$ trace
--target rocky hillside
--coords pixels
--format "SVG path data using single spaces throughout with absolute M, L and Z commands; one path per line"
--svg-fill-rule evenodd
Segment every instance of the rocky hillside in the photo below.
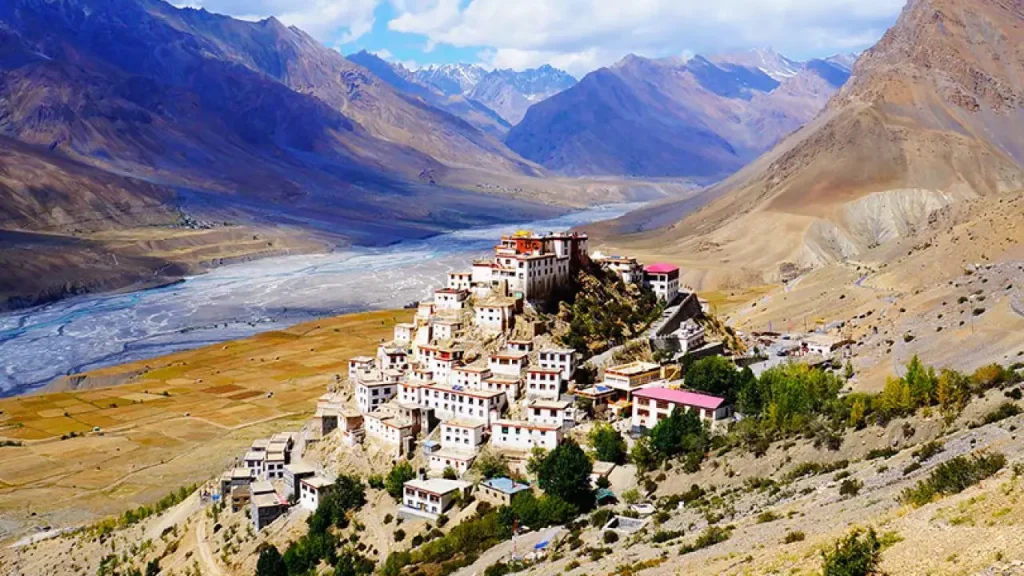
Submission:
M 814 117 L 830 97 L 846 80 L 850 71 L 834 61 L 793 62 L 771 51 L 760 51 L 713 58 L 697 56 L 687 61 L 671 58 L 655 60 L 629 55 L 614 66 L 594 71 L 575 86 L 531 108 L 522 122 L 507 135 L 506 143 L 523 156 L 556 171 L 574 175 L 601 174 L 664 177 L 687 176 L 720 177 L 733 172 Z
M 482 78 L 468 94 L 468 97 L 493 109 L 512 125 L 518 124 L 524 117 L 529 107 L 573 86 L 578 81 L 570 75 L 549 65 L 544 65 L 535 69 L 529 69 L 519 72 L 509 69 L 494 70 Z
M 934 210 L 968 199 L 1013 192 L 1024 187 L 1024 60 L 1020 50 L 1024 37 L 1024 10 L 1020 3 L 995 0 L 911 0 L 898 21 L 876 46 L 864 53 L 855 66 L 853 77 L 815 120 L 705 196 L 716 200 L 700 211 L 666 227 L 622 240 L 622 244 L 692 254 L 698 268 L 709 269 L 726 262 L 746 267 L 743 281 L 760 282 L 782 279 L 786 269 L 800 270 L 862 255 L 866 250 L 904 236 L 913 236 Z M 616 224 L 619 233 L 627 233 L 674 212 L 679 220 L 692 206 L 670 203 Z M 754 246 L 748 241 L 752 234 L 772 235 L 773 243 Z

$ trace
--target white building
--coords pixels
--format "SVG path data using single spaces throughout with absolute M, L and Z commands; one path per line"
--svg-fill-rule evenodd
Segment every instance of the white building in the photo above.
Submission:
M 264 473 L 264 468 L 266 457 L 266 453 L 264 450 L 254 451 L 250 450 L 243 458 L 245 468 L 249 470 L 253 477 L 263 477 Z
M 613 256 L 603 257 L 595 257 L 595 260 L 604 268 L 614 273 L 626 284 L 639 284 L 643 282 L 644 278 L 644 272 L 643 268 L 635 258 L 626 256 Z
M 489 260 L 477 260 L 473 262 L 471 277 L 471 281 L 474 286 L 485 286 L 490 287 L 492 283 L 492 271 L 494 267 L 494 263 Z
M 375 359 L 367 356 L 359 356 L 349 360 L 348 379 L 354 381 L 360 372 L 372 370 L 375 366 Z
M 519 398 L 522 381 L 519 377 L 499 376 L 493 376 L 483 381 L 482 389 L 490 391 L 498 391 L 506 393 L 507 403 L 510 405 Z
M 468 419 L 488 423 L 495 419 L 499 418 L 504 411 L 507 404 L 506 396 L 504 392 L 456 388 L 449 385 L 437 384 L 423 386 L 421 393 L 421 405 L 433 409 L 437 417 L 442 420 L 457 419 Z
M 398 447 L 401 452 L 407 438 L 414 437 L 418 432 L 418 428 L 412 420 L 388 407 L 384 407 L 364 416 L 364 426 L 366 435 L 379 440 L 388 445 Z
M 405 482 L 403 494 L 403 507 L 435 519 L 449 508 L 456 496 L 467 496 L 472 483 L 459 480 L 435 479 L 416 479 Z
M 431 301 L 420 302 L 417 307 L 417 312 L 415 316 L 415 319 L 418 324 L 423 325 L 427 323 L 433 316 L 436 311 L 435 303 Z
M 429 458 L 429 468 L 432 473 L 438 475 L 442 475 L 446 468 L 452 468 L 460 477 L 468 471 L 476 457 L 475 453 L 444 448 L 431 454 Z
M 299 504 L 301 507 L 311 511 L 316 511 L 324 491 L 334 484 L 333 482 L 322 476 L 317 475 L 299 480 Z
M 471 289 L 473 282 L 473 276 L 472 272 L 452 272 L 447 274 L 447 288 L 453 290 L 461 290 L 468 291 Z
M 394 330 L 394 343 L 401 345 L 408 345 L 413 342 L 417 326 L 412 323 L 400 323 L 395 325 Z
M 378 347 L 377 356 L 378 369 L 382 371 L 391 370 L 404 370 L 408 369 L 409 357 L 409 351 L 405 348 L 401 346 L 383 344 Z
M 512 329 L 515 309 L 515 301 L 510 298 L 491 298 L 477 303 L 474 308 L 474 325 L 486 332 L 493 333 L 501 333 Z
M 644 284 L 650 288 L 660 300 L 671 304 L 678 296 L 680 283 L 679 276 L 679 268 L 673 265 L 664 263 L 655 263 L 645 267 L 644 272 Z
M 280 479 L 284 477 L 284 469 L 287 462 L 287 453 L 283 450 L 269 450 L 266 454 L 266 459 L 264 465 L 264 475 L 269 480 Z
M 521 352 L 504 352 L 489 356 L 488 367 L 494 375 L 520 377 L 528 362 L 528 354 Z
M 538 365 L 542 368 L 559 370 L 564 381 L 572 381 L 576 369 L 575 350 L 568 348 L 542 349 L 538 354 Z
M 433 380 L 437 383 L 442 384 L 446 384 L 450 382 L 451 373 L 454 368 L 461 365 L 464 354 L 464 350 L 453 347 L 443 347 L 423 346 L 421 349 L 421 361 L 425 366 L 433 375 Z
M 705 329 L 691 319 L 682 324 L 678 330 L 672 334 L 678 339 L 680 352 L 684 354 L 697 350 L 704 346 L 705 342 Z
M 436 311 L 453 310 L 460 310 L 464 309 L 469 293 L 465 290 L 457 290 L 446 288 L 435 290 L 435 299 L 434 303 Z
M 486 424 L 481 422 L 467 419 L 455 419 L 441 423 L 441 443 L 443 448 L 464 452 L 474 453 L 479 450 L 484 442 L 484 435 L 486 428 Z
M 633 392 L 632 428 L 636 431 L 653 429 L 660 420 L 668 418 L 674 410 L 698 410 L 698 416 L 713 428 L 732 416 L 732 409 L 723 398 L 694 392 L 660 387 L 653 387 Z
M 460 366 L 452 369 L 450 380 L 452 386 L 468 388 L 468 389 L 479 390 L 483 389 L 483 382 L 492 376 L 490 369 L 483 367 L 476 367 Z
M 550 424 L 536 424 L 522 421 L 502 420 L 497 420 L 491 423 L 491 445 L 500 450 L 523 452 L 528 452 L 536 447 L 552 450 L 557 447 L 562 440 L 562 427 Z
M 529 353 L 533 351 L 534 347 L 533 340 L 509 340 L 507 344 L 507 350 L 510 352 L 516 352 Z
M 557 400 L 560 396 L 561 392 L 562 373 L 559 369 L 549 368 L 531 368 L 527 370 L 526 387 L 526 394 L 527 398 L 541 398 L 553 400 Z
M 536 400 L 527 405 L 527 418 L 530 423 L 537 424 L 547 424 L 561 426 L 574 423 L 574 417 L 572 403 L 567 401 Z
M 638 361 L 605 369 L 604 376 L 604 385 L 623 393 L 619 396 L 631 399 L 632 392 L 643 387 L 648 387 L 655 383 L 663 381 L 660 364 Z
M 462 329 L 463 325 L 462 321 L 451 319 L 435 319 L 432 324 L 433 336 L 435 340 L 442 342 L 454 339 Z
M 388 401 L 396 395 L 398 391 L 398 382 L 389 382 L 379 379 L 364 380 L 360 378 L 356 382 L 354 387 L 355 391 L 357 406 L 360 412 L 365 414 L 373 412 L 380 406 Z

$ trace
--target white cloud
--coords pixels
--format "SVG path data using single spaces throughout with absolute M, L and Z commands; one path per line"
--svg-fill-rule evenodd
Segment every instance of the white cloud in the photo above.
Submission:
M 212 12 L 221 13 L 248 20 L 264 18 L 273 15 L 286 25 L 298 27 L 321 41 L 344 44 L 355 41 L 372 30 L 374 23 L 374 11 L 384 0 L 180 0 L 175 5 L 181 7 L 204 8 Z M 411 3 L 408 7 L 415 8 Z
M 804 58 L 865 47 L 876 41 L 897 16 L 905 0 L 670 0 L 390 0 L 400 14 L 388 23 L 390 30 L 425 35 L 429 45 L 446 44 L 458 47 L 486 47 L 481 60 L 494 66 L 520 68 L 549 63 L 579 74 L 610 63 L 629 52 L 650 55 L 677 55 L 689 50 L 706 53 L 770 46 L 789 56 Z

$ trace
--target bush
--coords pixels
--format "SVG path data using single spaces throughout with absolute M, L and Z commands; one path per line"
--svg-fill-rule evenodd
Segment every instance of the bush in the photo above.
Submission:
M 405 531 L 402 529 L 398 529 L 393 532 L 394 541 L 400 542 L 405 539 L 406 535 Z
M 708 526 L 692 544 L 684 545 L 680 550 L 680 554 L 683 555 L 718 544 L 729 539 L 731 532 L 728 528 L 724 528 L 716 526 Z
M 845 537 L 834 543 L 832 550 L 823 551 L 823 576 L 867 576 L 878 574 L 878 566 L 880 562 L 882 546 L 874 530 L 870 529 L 867 531 L 855 530 Z
M 915 461 L 905 467 L 902 473 L 904 477 L 922 468 L 922 464 L 918 461 Z
M 394 498 L 400 501 L 402 497 L 405 482 L 415 479 L 416 475 L 412 466 L 408 461 L 403 461 L 395 464 L 384 480 L 384 485 L 387 492 Z
M 1016 405 L 1009 402 L 1004 402 L 999 407 L 985 415 L 982 420 L 982 424 L 992 424 L 1019 414 L 1023 411 Z
M 617 464 L 622 464 L 625 460 L 627 452 L 627 446 L 625 440 L 610 424 L 599 422 L 593 427 L 588 436 L 590 444 L 593 448 L 596 459 L 605 462 L 611 462 Z
M 791 531 L 786 533 L 782 541 L 785 544 L 789 544 L 804 541 L 805 539 L 805 533 L 801 531 Z
M 678 538 L 684 535 L 683 530 L 673 531 L 658 530 L 652 537 L 651 542 L 656 544 L 670 541 Z
M 370 487 L 374 489 L 383 490 L 385 487 L 384 479 L 382 475 L 378 474 L 371 474 L 367 479 L 367 483 Z
M 442 473 L 442 478 L 450 480 L 458 480 L 458 474 L 456 470 L 450 466 L 446 466 Z
M 619 534 L 611 530 L 607 530 L 602 534 L 602 539 L 605 544 L 613 544 L 619 540 Z
M 890 458 L 900 452 L 894 448 L 887 447 L 880 449 L 874 449 L 870 450 L 866 456 L 866 460 L 872 460 L 882 458 L 886 459 Z
M 780 519 L 783 517 L 770 510 L 766 510 L 757 516 L 757 523 L 761 524 L 764 523 L 769 523 Z
M 1006 465 L 1006 457 L 1000 453 L 983 453 L 971 457 L 959 456 L 941 464 L 934 469 L 927 479 L 919 481 L 915 487 L 906 489 L 901 493 L 900 500 L 915 507 L 927 504 L 938 496 L 946 496 L 956 494 L 995 474 Z
M 592 513 L 590 517 L 590 524 L 594 527 L 602 527 L 609 521 L 614 514 L 613 510 L 609 508 L 601 508 Z
M 944 446 L 943 443 L 936 441 L 931 441 L 922 445 L 917 449 L 912 452 L 912 457 L 914 458 L 919 462 L 923 463 L 944 450 Z
M 863 487 L 863 483 L 859 480 L 851 478 L 848 478 L 843 480 L 840 486 L 839 494 L 844 497 L 851 497 L 856 496 Z
M 473 464 L 473 469 L 477 471 L 483 478 L 488 479 L 498 477 L 510 477 L 511 473 L 505 459 L 501 454 L 484 449 L 476 459 Z

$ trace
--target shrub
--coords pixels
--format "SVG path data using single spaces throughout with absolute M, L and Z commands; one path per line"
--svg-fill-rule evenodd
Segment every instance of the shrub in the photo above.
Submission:
M 619 540 L 619 534 L 611 530 L 606 530 L 603 534 L 602 539 L 605 544 L 613 544 Z
M 388 474 L 384 481 L 384 487 L 391 496 L 397 500 L 401 500 L 405 482 L 412 480 L 416 477 L 415 471 L 410 463 L 405 460 L 396 464 Z
M 1022 411 L 1017 405 L 1009 402 L 1004 402 L 998 407 L 984 416 L 982 420 L 982 424 L 992 424 L 1013 416 L 1019 415 Z
M 851 478 L 848 478 L 843 480 L 840 486 L 839 494 L 844 497 L 852 497 L 857 495 L 863 486 L 863 482 L 859 480 Z
M 901 493 L 900 500 L 916 507 L 929 503 L 938 496 L 946 496 L 959 493 L 971 486 L 993 475 L 1006 465 L 1006 457 L 1000 453 L 983 453 L 971 457 L 959 456 L 941 464 L 934 469 L 927 479 L 919 481 L 915 487 L 906 489 Z
M 918 461 L 915 461 L 905 467 L 902 473 L 904 477 L 922 468 L 922 464 Z
M 923 463 L 944 450 L 944 446 L 943 443 L 936 441 L 931 441 L 922 445 L 912 452 L 912 457 L 918 461 Z
M 393 532 L 394 541 L 400 542 L 405 539 L 406 535 L 405 531 L 402 529 L 398 529 Z
M 371 474 L 367 479 L 367 483 L 371 488 L 381 490 L 385 489 L 384 479 L 382 475 L 378 474 Z
M 721 543 L 729 539 L 731 533 L 730 529 L 716 526 L 708 526 L 692 544 L 684 545 L 680 550 L 680 554 L 683 555 Z
M 880 562 L 882 546 L 873 528 L 866 531 L 858 529 L 836 542 L 831 550 L 823 551 L 823 576 L 867 576 L 878 574 L 878 566 Z
M 782 517 L 774 512 L 770 510 L 766 510 L 757 516 L 757 523 L 769 523 L 781 519 Z
M 613 510 L 609 508 L 601 508 L 592 513 L 590 517 L 590 524 L 594 527 L 602 527 L 609 521 L 614 514 Z
M 678 538 L 684 535 L 683 530 L 673 531 L 658 530 L 652 537 L 651 542 L 656 544 L 670 541 Z
M 872 460 L 882 458 L 888 459 L 899 453 L 897 449 L 889 447 L 879 449 L 874 449 L 870 450 L 866 456 L 866 460 Z
M 789 544 L 799 542 L 805 540 L 805 533 L 801 531 L 788 531 L 785 535 L 782 541 L 785 544 Z
M 597 423 L 589 433 L 588 438 L 590 443 L 593 448 L 596 459 L 600 461 L 622 464 L 625 460 L 627 452 L 627 446 L 625 440 L 610 424 L 604 423 Z

